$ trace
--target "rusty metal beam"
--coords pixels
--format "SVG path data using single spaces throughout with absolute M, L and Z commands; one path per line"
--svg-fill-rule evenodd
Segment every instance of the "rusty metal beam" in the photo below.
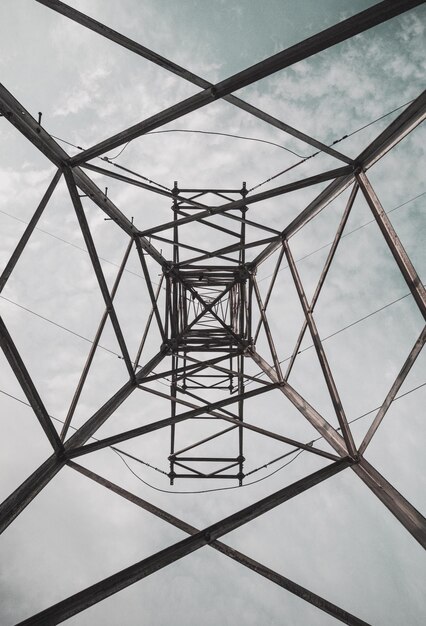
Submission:
M 425 320 L 426 320 L 426 291 L 412 263 L 379 200 L 372 186 L 364 172 L 360 171 L 357 175 L 358 183 L 391 252 Z

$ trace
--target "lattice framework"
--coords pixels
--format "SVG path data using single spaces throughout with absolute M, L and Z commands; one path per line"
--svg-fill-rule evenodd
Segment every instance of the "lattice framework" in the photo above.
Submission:
M 60 435 L 56 431 L 41 398 L 5 324 L 0 319 L 0 344 L 54 452 L 0 507 L 0 525 L 2 532 L 49 482 L 66 465 L 189 534 L 189 537 L 115 574 L 22 622 L 26 624 L 56 624 L 207 544 L 347 624 L 366 624 L 341 608 L 219 541 L 224 535 L 339 472 L 350 467 L 424 548 L 426 543 L 425 518 L 363 457 L 366 449 L 425 343 L 426 329 L 421 332 L 359 447 L 355 443 L 314 318 L 314 310 L 358 192 L 365 198 L 402 275 L 422 315 L 426 317 L 426 292 L 365 172 L 422 122 L 426 113 L 426 94 L 422 93 L 354 159 L 293 128 L 234 96 L 233 92 L 421 4 L 418 0 L 383 2 L 214 85 L 57 0 L 37 1 L 202 88 L 201 92 L 105 140 L 71 158 L 4 86 L 0 88 L 0 112 L 58 168 L 56 173 L 0 278 L 0 291 L 5 286 L 62 176 L 65 181 L 105 304 L 105 310 Z M 177 182 L 171 193 L 132 177 L 89 163 L 92 159 L 221 98 L 339 160 L 340 167 L 251 195 L 243 184 L 237 189 L 179 189 Z M 163 428 L 170 428 L 170 482 L 183 478 L 205 478 L 244 481 L 243 435 L 246 429 L 325 458 L 331 462 L 323 468 L 201 531 L 74 462 L 76 458 Z M 348 187 L 351 191 L 312 299 L 308 300 L 291 251 L 290 238 Z M 128 381 L 71 436 L 68 431 L 107 320 L 112 324 L 128 374 Z M 278 388 L 333 449 L 333 453 L 251 424 L 244 419 L 245 400 Z M 132 247 L 137 251 L 153 308 L 135 360 L 131 358 L 113 302 Z M 286 372 L 281 368 L 266 311 L 283 258 L 288 264 L 305 318 Z M 173 220 L 144 230 L 128 219 L 102 190 L 85 173 L 93 171 L 171 198 Z M 337 430 L 287 382 L 307 330 L 311 336 L 338 422 Z M 170 400 L 170 416 L 90 443 L 90 439 L 137 387 Z M 108 288 L 81 199 L 84 194 L 128 236 L 129 243 L 112 289 Z M 249 205 L 329 180 L 329 185 L 280 232 L 250 220 Z M 181 450 L 175 448 L 175 432 L 181 422 L 207 418 L 226 425 L 207 439 L 219 442 L 223 434 L 235 430 L 237 448 L 232 456 L 206 456 L 186 453 L 205 444 L 206 438 Z M 213 251 L 181 243 L 181 228 L 193 222 L 231 233 L 236 242 Z M 280 251 L 265 301 L 262 297 L 255 277 L 258 266 L 276 251 Z M 152 323 L 157 325 L 162 341 L 157 354 L 147 362 L 141 361 L 144 345 Z M 154 290 L 145 256 L 155 259 L 162 274 L 160 286 Z M 260 330 L 265 331 L 272 364 L 255 350 Z M 246 374 L 245 360 L 252 359 L 269 380 Z M 172 378 L 168 395 L 154 390 L 148 383 Z M 173 259 L 165 259 L 152 240 L 173 245 Z M 247 224 L 259 230 L 258 241 L 246 241 Z M 217 215 L 229 218 L 229 229 L 219 226 L 210 219 Z M 172 358 L 170 370 L 154 373 L 167 355 Z M 161 311 L 157 301 L 162 286 L 166 289 L 165 308 Z M 257 307 L 260 317 L 257 327 L 253 328 L 253 310 Z M 215 402 L 207 399 L 212 388 L 221 395 Z M 261 249 L 251 261 L 246 254 L 250 248 Z M 249 391 L 244 390 L 247 380 L 258 384 Z M 204 470 L 208 463 L 218 463 L 215 471 Z M 165 239 L 160 233 L 172 230 L 173 239 Z M 180 255 L 185 250 L 195 254 L 190 258 Z M 226 409 L 236 404 L 235 414 Z M 217 203 L 208 202 L 213 194 Z

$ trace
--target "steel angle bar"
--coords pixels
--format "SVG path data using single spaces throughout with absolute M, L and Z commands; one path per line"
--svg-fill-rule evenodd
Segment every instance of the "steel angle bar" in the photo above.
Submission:
M 381 204 L 365 173 L 361 171 L 357 175 L 357 179 L 363 193 L 377 223 L 394 258 L 424 318 L 426 319 L 426 291 L 412 263 Z
M 359 462 L 352 468 L 355 472 L 388 509 L 421 545 L 426 550 L 426 520 L 422 514 L 414 507 L 364 458 L 361 458 Z
M 281 247 L 271 280 L 265 300 L 264 307 L 264 311 L 266 312 L 275 282 L 281 265 L 282 259 L 284 255 L 284 249 L 285 248 Z M 262 316 L 258 323 L 253 339 L 253 344 L 255 345 L 257 341 L 262 323 Z
M 85 242 L 102 295 L 124 360 L 131 380 L 135 377 L 132 363 L 130 357 L 111 297 L 102 269 L 101 265 L 94 243 L 79 195 L 73 178 L 72 171 L 66 168 L 64 174 L 70 195 Z
M 353 187 L 344 211 L 337 230 L 319 279 L 309 307 L 312 314 L 315 307 L 334 257 L 352 208 L 359 188 L 356 182 Z M 284 378 L 288 380 L 306 331 L 308 324 L 306 318 L 305 318 L 288 365 Z M 283 246 L 282 252 L 284 252 L 284 248 Z
M 314 427 L 329 445 L 342 457 L 348 455 L 348 453 L 344 439 L 288 382 L 284 381 L 279 386 L 280 390 L 300 412 Z M 273 382 L 279 383 L 279 379 L 274 368 L 267 363 L 255 350 L 251 350 L 249 354 L 254 361 L 259 367 L 270 379 Z
M 341 459 L 262 499 L 208 527 L 164 549 L 159 552 L 136 563 L 39 613 L 21 622 L 21 626 L 31 626 L 39 624 L 45 626 L 55 625 L 65 620 L 157 571 L 199 549 L 266 513 L 283 503 L 300 494 L 349 467 L 352 462 L 348 459 Z
M 225 258 L 221 255 L 234 252 L 238 252 L 242 250 L 245 250 L 263 245 L 275 240 L 275 237 L 265 238 L 265 239 L 252 242 L 248 243 L 243 243 L 241 242 L 234 244 L 215 250 L 211 252 L 207 252 L 200 256 L 191 258 L 180 262 L 178 267 L 185 267 L 189 266 L 198 261 L 206 259 L 217 258 Z M 238 259 L 227 259 L 234 262 L 239 263 Z
M 404 382 L 422 349 L 426 340 L 426 325 L 421 332 L 419 337 L 415 343 L 400 371 L 377 414 L 374 419 L 361 444 L 358 451 L 360 455 L 363 455 L 372 438 L 377 430 L 386 413 L 393 401 L 401 386 Z
M 350 626 L 368 626 L 367 623 L 348 613 L 344 610 L 314 593 L 274 571 L 242 553 L 216 539 L 208 545 L 239 563 L 306 601 L 346 624 Z M 198 529 L 151 503 L 137 496 L 86 468 L 69 460 L 68 464 L 71 468 L 97 483 L 152 514 L 162 520 L 191 535 L 198 533 Z
M 213 84 L 156 53 L 88 16 L 57 0 L 37 0 L 82 25 L 173 73 L 203 89 L 212 88 Z M 347 163 L 351 163 L 350 159 L 333 148 L 324 144 L 281 121 L 261 110 L 233 95 L 227 95 L 224 99 L 243 110 L 308 144 Z M 371 9 L 367 9 L 370 22 L 361 23 L 359 16 L 365 16 L 365 12 L 349 18 L 354 29 L 352 33 L 346 33 L 346 39 L 351 37 L 386 20 L 417 6 L 420 2 L 407 2 L 394 3 L 381 3 L 372 7 L 376 12 L 384 10 L 384 12 L 373 14 Z M 331 28 L 338 30 L 342 23 Z M 346 27 L 349 24 L 345 20 Z
M 356 457 L 356 450 L 354 441 L 334 379 L 326 354 L 321 341 L 317 327 L 307 300 L 303 286 L 296 266 L 287 241 L 284 241 L 283 244 L 287 260 L 301 304 L 312 338 L 321 368 L 334 408 L 349 453 L 352 457 Z
M 335 460 L 339 458 L 334 455 L 280 434 L 268 430 L 242 421 L 235 415 L 215 411 L 211 409 L 209 404 L 204 406 L 196 405 L 174 395 L 164 393 L 154 389 L 139 385 L 139 389 L 169 400 L 175 405 L 180 404 L 194 409 L 194 413 L 190 415 L 184 414 L 186 420 L 204 413 L 211 415 L 215 418 L 230 422 L 236 427 L 247 429 L 262 435 L 331 460 Z M 101 439 L 101 445 L 97 446 L 97 442 L 88 445 L 83 449 L 79 449 L 70 453 L 71 458 L 106 447 Z M 219 403 L 222 406 L 246 399 L 247 394 L 243 393 L 238 395 L 228 398 L 215 404 L 216 407 Z M 183 420 L 177 419 L 181 417 L 174 412 L 169 421 L 171 425 Z M 217 433 L 201 442 L 204 443 L 220 435 Z M 201 444 L 199 442 L 184 449 L 186 450 Z M 145 434 L 152 431 L 152 427 L 145 431 L 139 434 Z M 193 397 L 201 399 L 193 394 L 187 394 Z M 169 456 L 173 458 L 179 453 L 173 454 Z M 132 437 L 126 437 L 120 441 L 128 439 Z M 228 429 L 220 433 L 227 432 Z M 117 443 L 117 440 L 112 443 Z
M 103 331 L 108 317 L 108 309 L 105 309 L 100 322 L 81 374 L 75 391 L 67 414 L 64 423 L 61 433 L 61 441 L 65 440 L 69 427 L 86 380 Z M 111 290 L 111 301 L 115 300 L 114 299 L 124 271 L 133 243 L 133 239 L 130 239 Z
M 0 315 L 0 346 L 25 395 L 48 439 L 54 450 L 59 453 L 62 449 L 62 443 L 49 415 L 41 399 L 30 375 Z
M 57 170 L 49 186 L 19 241 L 14 251 L 0 277 L 0 293 L 1 293 L 8 280 L 26 245 L 51 197 L 54 190 L 62 174 L 61 170 Z
M 236 395 L 211 403 L 209 403 L 205 406 L 186 412 L 180 414 L 173 418 L 168 418 L 160 420 L 126 431 L 117 434 L 80 447 L 73 446 L 67 449 L 68 458 L 72 458 L 93 452 L 115 444 L 124 441 L 150 433 L 163 428 L 198 416 L 207 411 L 209 411 L 238 402 L 241 396 Z M 253 390 L 244 393 L 242 398 L 247 399 L 269 391 L 280 386 L 274 382 L 272 384 Z
M 197 362 L 193 365 L 186 365 L 161 372 L 154 374 L 149 375 L 139 382 L 146 383 L 169 376 L 174 373 L 179 374 L 183 372 L 192 372 L 197 371 L 201 369 L 205 369 L 215 366 L 213 365 L 224 360 L 228 357 L 225 356 L 222 356 L 212 359 L 204 361 L 199 361 L 192 358 L 186 357 L 189 360 L 193 360 Z
M 190 250 L 194 252 L 200 252 L 204 255 L 200 258 L 208 258 L 213 255 L 209 254 L 204 250 L 191 245 L 180 242 L 174 242 L 173 240 L 162 237 L 158 235 L 153 235 L 149 238 L 162 242 L 179 249 L 180 250 Z M 230 257 L 218 254 L 214 254 L 214 258 L 219 258 L 223 260 L 227 261 L 231 263 L 237 263 L 238 261 Z M 184 263 L 179 262 L 179 266 L 187 264 L 186 260 Z
M 268 320 L 266 316 L 265 310 L 265 306 L 263 304 L 257 282 L 255 276 L 253 276 L 252 281 L 256 298 L 257 301 L 262 323 L 266 334 L 269 347 L 274 364 L 277 375 L 280 381 L 283 379 L 280 363 L 277 354 L 275 346 L 270 329 Z
M 21 484 L 0 506 L 0 534 L 4 531 L 13 520 L 20 514 L 45 486 L 49 483 L 65 464 L 65 453 L 74 447 L 83 446 L 105 422 L 112 414 L 128 397 L 135 390 L 135 385 L 156 367 L 165 356 L 167 350 L 163 349 L 149 361 L 136 375 L 136 382 L 128 381 L 66 441 L 60 454 L 54 454 L 50 457 Z
M 240 89 L 322 51 L 416 6 L 422 3 L 422 0 L 394 0 L 390 2 L 382 2 L 376 5 L 270 57 L 158 113 L 151 117 L 128 128 L 82 152 L 71 160 L 71 165 L 76 165 L 100 155 L 109 150 L 118 147 L 127 142 L 201 108 Z
M 211 435 L 200 440 L 192 444 L 186 446 L 171 454 L 170 457 L 175 457 L 183 453 L 193 449 L 221 436 L 236 429 L 238 426 L 231 426 Z
M 141 244 L 139 238 L 135 236 L 135 244 L 137 251 L 141 264 L 152 306 L 163 342 L 166 341 L 166 337 L 163 324 L 161 318 L 160 314 L 158 309 L 156 296 L 154 292 L 151 279 Z
M 135 372 L 139 366 L 139 362 L 148 334 L 154 314 L 154 310 L 156 309 L 152 306 L 144 331 L 134 362 L 134 366 Z M 164 278 L 164 274 L 162 274 L 155 295 L 155 301 L 157 304 Z
M 424 121 L 426 114 L 426 92 L 422 92 L 400 115 L 361 152 L 355 160 L 360 167 L 367 170 L 390 151 L 393 147 Z M 347 188 L 355 179 L 355 172 L 330 183 L 301 213 L 288 224 L 282 232 L 282 237 L 287 239 L 291 237 Z M 281 245 L 281 239 L 266 247 L 252 262 L 252 267 L 256 267 L 266 259 Z

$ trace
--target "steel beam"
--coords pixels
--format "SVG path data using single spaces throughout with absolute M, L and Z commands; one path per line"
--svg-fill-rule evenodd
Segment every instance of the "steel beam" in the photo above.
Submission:
M 16 489 L 0 506 L 0 534 L 4 531 L 9 525 L 50 481 L 65 464 L 65 453 L 74 447 L 83 446 L 95 433 L 111 415 L 129 396 L 135 388 L 135 384 L 130 381 L 125 384 L 86 422 L 67 440 L 63 447 L 63 452 L 51 456 Z M 136 375 L 136 385 L 138 381 L 138 377 L 143 378 L 159 364 L 165 355 L 165 351 L 159 351 Z
M 419 337 L 415 343 L 385 399 L 377 414 L 374 419 L 361 444 L 358 451 L 360 455 L 363 455 L 372 438 L 377 430 L 386 413 L 403 383 L 421 351 L 426 341 L 426 325 L 422 330 Z
M 62 443 L 49 415 L 40 397 L 29 373 L 0 315 L 0 346 L 24 393 L 48 439 L 54 450 L 59 453 L 62 449 Z
M 64 423 L 61 433 L 61 441 L 64 441 L 70 425 L 88 374 L 100 340 L 103 331 L 108 317 L 108 309 L 105 309 L 100 322 L 84 366 L 75 391 L 68 411 Z M 132 238 L 130 240 L 121 263 L 115 280 L 111 290 L 111 301 L 115 300 L 114 299 L 124 271 L 133 243 Z
M 109 290 L 104 276 L 102 268 L 94 243 L 90 230 L 71 170 L 65 167 L 64 174 L 71 198 L 81 230 L 103 298 L 126 366 L 129 374 L 130 379 L 134 379 L 134 372 L 133 367 L 127 347 L 115 310 Z
M 357 179 L 361 189 L 377 223 L 394 258 L 425 320 L 426 320 L 426 291 L 412 263 L 396 233 L 375 192 L 364 172 L 360 171 L 357 175 Z
M 329 252 L 309 307 L 312 314 L 313 312 L 332 263 L 339 244 L 350 213 L 358 191 L 358 186 L 356 183 L 353 187 L 344 211 Z M 305 318 L 288 365 L 284 379 L 288 380 L 306 331 L 308 324 L 306 318 Z M 282 252 L 284 252 L 284 248 L 283 246 Z
M 322 344 L 317 327 L 307 300 L 303 286 L 287 241 L 283 241 L 283 245 L 287 260 L 301 304 L 311 335 L 321 368 L 338 421 L 345 440 L 346 446 L 351 457 L 356 457 L 356 452 L 355 445 L 344 410 L 325 351 Z
M 208 527 L 166 548 L 155 554 L 140 561 L 64 600 L 28 619 L 20 623 L 21 626 L 53 626 L 71 617 L 157 571 L 207 545 L 269 511 L 347 468 L 351 463 L 349 459 L 341 459 L 268 496 Z
M 62 174 L 61 170 L 57 170 L 49 186 L 30 221 L 27 226 L 6 266 L 0 277 L 0 293 L 1 293 L 22 253 L 41 216 Z

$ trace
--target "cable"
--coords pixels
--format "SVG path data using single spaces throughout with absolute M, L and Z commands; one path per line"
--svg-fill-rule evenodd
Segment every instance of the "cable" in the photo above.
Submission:
M 88 338 L 42 315 L 30 309 L 25 307 L 10 299 L 0 294 L 0 298 L 41 319 L 71 334 L 91 344 L 95 343 Z M 124 357 L 115 352 L 105 347 L 98 343 L 98 347 L 107 352 L 116 356 L 121 359 Z
M 335 140 L 327 147 L 331 147 L 352 136 L 392 114 L 404 107 L 412 103 L 415 100 L 413 99 L 405 103 L 384 114 L 376 119 L 360 127 L 336 140 Z M 324 150 L 318 150 L 318 151 L 304 157 L 301 155 L 297 155 L 302 159 L 300 161 L 257 184 L 248 190 L 248 193 L 262 186 L 280 176 L 290 170 L 304 163 L 308 160 L 316 156 Z
M 210 131 L 199 130 L 185 129 L 167 129 L 169 130 L 156 131 L 152 131 L 145 134 L 149 135 L 153 134 L 172 133 L 189 133 L 200 134 L 213 135 L 224 136 L 237 139 L 248 140 L 262 143 L 274 146 L 282 149 L 300 158 L 303 158 L 303 156 L 288 148 L 280 144 L 270 141 L 262 139 L 246 136 L 239 135 L 230 133 Z
M 74 243 L 60 237 L 46 230 L 36 227 L 34 229 L 60 241 L 77 249 L 87 254 L 88 254 L 88 250 Z M 7 211 L 0 210 L 0 212 L 8 217 L 27 225 L 30 223 L 16 216 L 6 212 Z M 118 268 L 120 267 L 120 264 L 111 261 L 103 257 L 99 256 L 99 259 Z M 144 278 L 144 276 L 125 268 L 124 271 L 140 278 Z

